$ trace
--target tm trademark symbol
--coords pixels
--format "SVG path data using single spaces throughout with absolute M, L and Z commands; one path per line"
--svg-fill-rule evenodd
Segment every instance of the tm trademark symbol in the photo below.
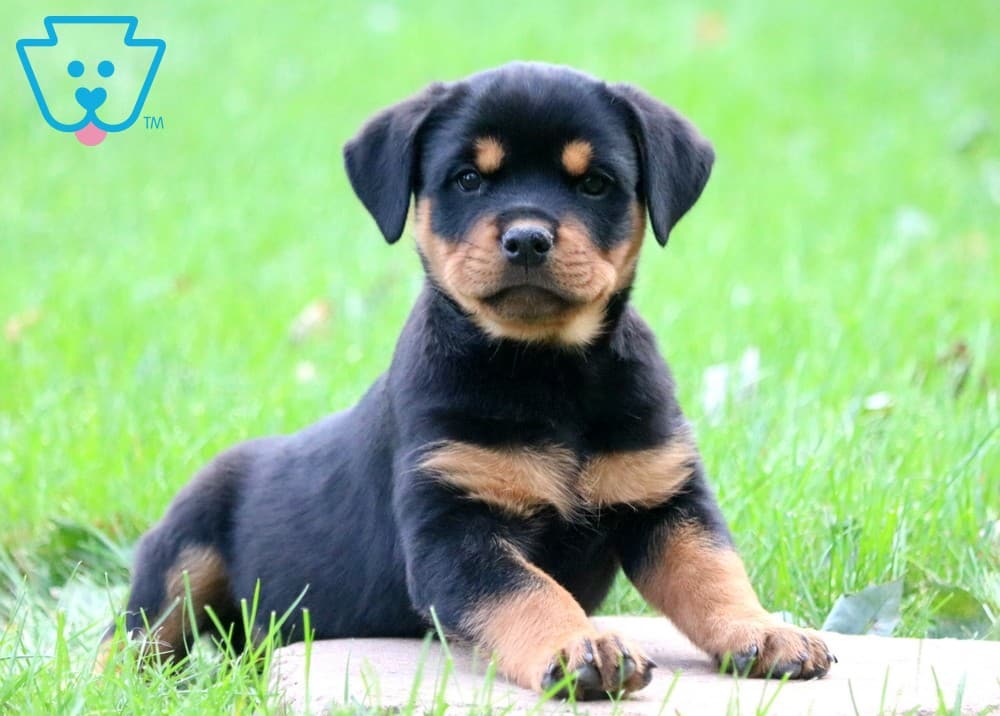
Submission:
M 164 129 L 164 121 L 162 116 L 151 116 L 147 115 L 143 117 L 146 129 Z

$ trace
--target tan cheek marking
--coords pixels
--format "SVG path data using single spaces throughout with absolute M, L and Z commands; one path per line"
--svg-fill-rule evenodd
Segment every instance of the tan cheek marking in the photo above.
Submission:
M 205 605 L 217 605 L 229 598 L 229 582 L 221 555 L 214 548 L 201 546 L 185 548 L 165 577 L 166 597 L 164 601 L 164 614 L 159 617 L 160 624 L 150 640 L 158 643 L 160 650 L 168 653 L 182 650 L 185 636 L 191 633 L 190 613 L 183 601 L 187 595 L 190 587 L 191 605 L 190 612 L 200 618 Z
M 562 515 L 568 517 L 573 513 L 576 501 L 571 488 L 572 478 L 578 468 L 573 454 L 567 449 L 553 446 L 541 448 L 486 448 L 465 443 L 446 441 L 432 448 L 420 463 L 420 468 L 434 474 L 438 479 L 463 491 L 471 498 L 482 501 L 514 515 L 529 516 L 545 506 L 552 506 Z
M 433 234 L 431 224 L 432 202 L 427 199 L 419 199 L 416 204 L 416 237 L 418 249 L 428 265 L 429 270 L 433 278 L 441 279 L 443 274 L 444 262 L 447 256 L 447 248 L 442 240 Z
M 572 176 L 581 176 L 587 172 L 593 153 L 593 148 L 591 144 L 584 140 L 574 140 L 569 142 L 564 146 L 561 157 L 562 163 L 566 172 Z
M 537 567 L 519 557 L 520 564 L 530 573 L 531 581 L 528 587 L 500 597 L 484 599 L 464 620 L 463 631 L 474 636 L 479 644 L 496 653 L 500 672 L 521 686 L 541 690 L 541 681 L 550 662 L 564 646 L 587 636 L 594 636 L 595 632 L 582 608 L 565 589 Z
M 505 155 L 504 148 L 498 140 L 492 137 L 481 137 L 475 140 L 475 164 L 480 173 L 485 174 L 490 174 L 499 170 L 502 165 Z
M 492 215 L 477 220 L 447 262 L 446 271 L 451 286 L 465 297 L 479 299 L 494 294 L 505 268 L 505 261 L 499 250 L 499 231 Z
M 431 222 L 432 207 L 430 200 L 422 199 L 417 202 L 416 232 L 418 249 L 427 263 L 432 278 L 469 313 L 475 314 L 480 311 L 476 299 L 490 294 L 504 268 L 502 257 L 496 247 L 498 240 L 498 232 L 492 216 L 478 220 L 463 241 L 449 241 L 433 233 Z
M 603 326 L 606 306 L 617 278 L 617 273 L 613 264 L 601 255 L 591 240 L 585 227 L 572 219 L 564 219 L 559 228 L 551 270 L 554 281 L 581 301 L 583 305 L 568 315 L 556 334 L 558 342 L 568 346 L 582 347 L 588 345 L 596 338 Z
M 610 296 L 609 288 L 617 277 L 614 266 L 602 256 L 592 241 L 586 228 L 574 219 L 565 217 L 557 231 L 556 247 L 550 268 L 554 281 L 578 298 L 582 302 L 595 302 Z
M 682 436 L 660 447 L 644 450 L 603 454 L 592 459 L 587 465 L 581 478 L 581 495 L 592 504 L 601 506 L 624 504 L 639 507 L 649 507 L 663 503 L 677 492 L 691 476 L 698 453 L 693 443 L 688 436 Z
M 614 283 L 612 293 L 615 293 L 625 288 L 634 281 L 636 266 L 645 235 L 646 225 L 645 207 L 636 201 L 632 206 L 632 230 L 629 239 L 607 252 L 606 259 L 616 268 L 616 279 Z
M 772 619 L 761 605 L 752 587 L 742 560 L 732 548 L 716 545 L 702 527 L 690 523 L 671 527 L 658 562 L 636 580 L 636 586 L 649 603 L 659 609 L 700 648 L 712 654 L 722 654 L 732 649 L 734 643 L 740 643 L 740 636 L 733 633 L 734 626 L 744 625 L 751 630 L 754 624 Z

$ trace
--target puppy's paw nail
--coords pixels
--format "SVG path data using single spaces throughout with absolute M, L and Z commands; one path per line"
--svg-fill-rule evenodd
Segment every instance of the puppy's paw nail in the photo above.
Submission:
M 740 675 L 747 675 L 756 661 L 759 651 L 758 646 L 754 645 L 743 652 L 731 655 L 731 670 Z
M 619 671 L 619 686 L 623 685 L 631 676 L 635 674 L 637 667 L 635 660 L 630 656 L 626 654 L 622 658 Z
M 543 690 L 547 691 L 563 680 L 564 676 L 563 670 L 559 662 L 555 660 L 548 668 L 542 680 L 541 685 Z M 565 687 L 556 695 L 560 697 L 565 697 L 566 693 Z
M 644 688 L 649 685 L 652 680 L 653 676 L 653 669 L 656 668 L 654 664 L 648 663 L 646 669 L 641 673 L 640 678 L 640 683 L 638 687 L 639 689 Z
M 587 663 L 578 668 L 575 673 L 576 677 L 577 695 L 585 699 L 599 697 L 605 693 L 600 674 L 595 666 L 591 663 Z
M 770 674 L 776 678 L 781 678 L 786 676 L 790 679 L 798 678 L 802 671 L 802 662 L 788 662 L 775 666 Z

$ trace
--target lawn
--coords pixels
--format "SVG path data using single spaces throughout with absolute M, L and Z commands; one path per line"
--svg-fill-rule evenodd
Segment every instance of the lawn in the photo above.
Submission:
M 140 681 L 126 672 L 103 680 L 88 677 L 99 633 L 121 603 L 129 548 L 196 468 L 217 451 L 246 437 L 296 429 L 353 402 L 384 368 L 422 276 L 411 241 L 388 247 L 348 187 L 339 150 L 368 114 L 437 79 L 450 79 L 518 57 L 570 64 L 610 80 L 634 82 L 683 111 L 714 142 L 719 159 L 706 193 L 663 250 L 647 241 L 634 300 L 659 337 L 740 549 L 766 606 L 819 626 L 840 595 L 897 581 L 904 587 L 896 635 L 974 634 L 1000 637 L 1000 95 L 998 87 L 1000 7 L 992 0 L 967 0 L 960 9 L 938 2 L 718 2 L 709 11 L 692 2 L 482 4 L 449 0 L 431 3 L 105 2 L 100 10 L 138 15 L 140 36 L 163 37 L 168 47 L 143 113 L 163 117 L 163 129 L 132 128 L 91 149 L 43 123 L 14 52 L 15 39 L 40 35 L 46 6 L 24 0 L 0 8 L 1 54 L 0 335 L 0 712 L 219 711 L 273 707 L 264 685 L 246 669 L 212 666 Z M 610 612 L 640 612 L 642 602 L 622 583 L 604 607 Z M 92 13 L 93 5 L 67 0 L 58 12 Z

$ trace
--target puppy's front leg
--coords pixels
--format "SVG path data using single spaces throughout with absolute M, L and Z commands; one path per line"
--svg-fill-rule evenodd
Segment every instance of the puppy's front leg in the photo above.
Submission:
M 468 639 L 496 654 L 500 673 L 522 687 L 543 691 L 562 680 L 566 674 L 576 674 L 576 698 L 599 698 L 610 692 L 639 690 L 650 682 L 652 663 L 639 649 L 614 633 L 597 632 L 571 594 L 546 573 L 526 560 L 510 538 L 511 524 L 485 506 L 425 481 L 396 503 L 406 557 L 409 594 L 416 608 L 428 618 L 432 607 L 447 633 Z
M 649 603 L 664 613 L 697 646 L 741 673 L 764 677 L 814 678 L 824 675 L 834 660 L 820 636 L 814 631 L 787 624 L 770 615 L 761 605 L 740 558 L 732 546 L 728 532 L 699 464 L 684 489 L 661 506 L 640 513 L 623 524 L 619 538 L 619 548 L 625 572 Z

